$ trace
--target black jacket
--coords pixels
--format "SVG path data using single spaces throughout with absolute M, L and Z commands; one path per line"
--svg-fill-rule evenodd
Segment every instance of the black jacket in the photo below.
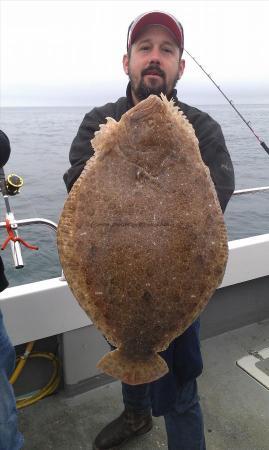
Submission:
M 175 339 L 161 355 L 166 361 L 170 370 L 168 374 L 151 384 L 152 411 L 154 415 L 163 415 L 168 411 L 175 400 L 177 386 L 200 375 L 202 371 L 202 359 L 200 350 L 199 331 L 199 320 L 196 320 L 181 336 Z M 207 114 L 193 107 L 178 101 L 175 89 L 171 95 L 176 103 L 184 113 L 193 126 L 199 143 L 202 159 L 209 168 L 223 213 L 234 190 L 234 173 L 232 164 L 221 129 L 218 123 Z M 86 162 L 95 153 L 89 144 L 100 124 L 105 123 L 107 116 L 119 121 L 122 115 L 133 106 L 129 84 L 126 97 L 122 97 L 114 103 L 109 103 L 101 107 L 97 107 L 85 115 L 70 150 L 70 159 L 71 167 L 64 175 L 64 180 L 69 192 L 83 169 Z

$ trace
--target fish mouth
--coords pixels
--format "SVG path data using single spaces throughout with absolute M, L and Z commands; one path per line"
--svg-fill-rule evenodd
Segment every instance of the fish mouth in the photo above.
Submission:
M 153 112 L 156 112 L 156 110 L 163 110 L 163 102 L 158 96 L 154 95 L 151 95 L 144 100 L 140 102 L 130 110 L 126 113 L 130 121 L 134 123 L 134 122 L 138 123 L 140 121 L 144 122 L 148 117 L 152 117 Z

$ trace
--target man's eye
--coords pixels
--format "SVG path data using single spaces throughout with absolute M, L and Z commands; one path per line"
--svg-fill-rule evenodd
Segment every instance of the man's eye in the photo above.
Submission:
M 172 53 L 172 49 L 170 48 L 163 48 L 163 51 L 167 53 Z
M 144 51 L 148 51 L 149 50 L 149 46 L 145 46 L 147 45 L 140 47 L 140 50 Z

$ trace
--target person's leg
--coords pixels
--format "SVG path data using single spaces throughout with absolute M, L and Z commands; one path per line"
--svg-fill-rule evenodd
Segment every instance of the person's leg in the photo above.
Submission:
M 143 434 L 149 431 L 152 427 L 151 405 L 149 393 L 149 385 L 146 384 L 142 385 L 133 386 L 122 383 L 122 389 L 123 401 L 125 408 L 123 412 L 119 417 L 109 424 L 99 433 L 94 442 L 93 447 L 94 450 L 102 450 L 114 448 L 128 441 L 133 437 Z
M 150 388 L 150 384 L 134 385 L 136 386 L 125 384 L 127 383 L 122 383 L 122 388 L 123 402 L 126 408 L 132 409 L 139 413 L 146 413 L 151 411 Z
M 15 360 L 15 351 L 9 339 L 4 326 L 2 314 L 0 309 L 0 450 L 17 450 L 22 448 L 23 444 L 23 438 L 18 429 L 18 425 L 16 405 L 13 389 L 8 380 L 14 370 Z
M 196 380 L 188 382 L 181 386 L 178 392 L 176 403 L 172 410 L 164 416 L 167 434 L 168 446 L 168 450 L 205 450 L 206 448 L 204 433 L 203 417 L 197 392 L 197 385 Z

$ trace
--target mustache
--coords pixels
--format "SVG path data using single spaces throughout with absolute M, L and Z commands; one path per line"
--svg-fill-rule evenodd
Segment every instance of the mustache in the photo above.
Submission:
M 144 76 L 151 73 L 151 72 L 155 72 L 158 75 L 164 79 L 165 79 L 165 74 L 163 70 L 157 65 L 153 64 L 152 64 L 149 66 L 141 72 L 141 75 Z

